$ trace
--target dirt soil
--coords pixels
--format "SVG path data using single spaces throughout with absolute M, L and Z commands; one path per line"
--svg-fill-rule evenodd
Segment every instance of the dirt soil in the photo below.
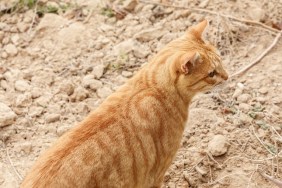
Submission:
M 76 3 L 69 0 L 61 1 L 49 1 L 41 0 L 42 5 L 57 7 L 58 13 L 46 13 L 41 17 L 35 14 L 39 4 L 32 8 L 22 11 L 2 12 L 0 20 L 0 188 L 19 187 L 20 178 L 24 176 L 39 155 L 64 133 L 86 117 L 89 112 L 98 107 L 101 102 L 129 78 L 161 48 L 170 41 L 181 35 L 190 26 L 205 18 L 209 20 L 210 25 L 205 35 L 207 40 L 216 45 L 222 57 L 224 65 L 231 75 L 250 63 L 270 45 L 275 37 L 275 33 L 258 25 L 251 25 L 226 18 L 223 14 L 256 21 L 280 28 L 282 19 L 282 0 L 271 1 L 239 0 L 226 1 L 222 0 L 188 1 L 182 0 L 172 1 L 177 5 L 211 10 L 222 14 L 215 14 L 153 5 L 146 3 L 135 3 L 131 0 L 109 3 L 107 9 L 105 1 L 77 0 Z M 190 109 L 190 116 L 180 149 L 165 178 L 163 187 L 236 188 L 266 188 L 277 187 L 274 183 L 264 178 L 260 173 L 264 173 L 282 181 L 282 80 L 282 38 L 274 48 L 255 66 L 242 76 L 232 78 L 225 84 L 207 94 L 200 94 L 194 99 Z M 8 9 L 12 1 L 5 0 L 0 2 L 0 10 Z M 171 1 L 162 1 L 168 5 Z M 68 7 L 64 11 L 62 7 Z M 126 14 L 121 10 L 127 10 Z

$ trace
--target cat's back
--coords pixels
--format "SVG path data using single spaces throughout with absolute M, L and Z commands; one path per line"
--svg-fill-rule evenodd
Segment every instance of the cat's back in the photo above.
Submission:
M 101 106 L 76 127 L 65 134 L 50 148 L 39 158 L 28 175 L 23 182 L 21 188 L 31 188 L 50 187 L 54 188 L 65 187 L 119 187 L 137 187 L 137 168 L 142 172 L 142 162 L 138 161 L 138 166 L 136 166 L 138 158 L 137 156 L 132 156 L 134 145 L 131 144 L 130 138 L 133 132 L 128 128 L 125 116 L 126 103 L 132 94 L 128 87 L 123 89 L 107 99 L 104 105 Z M 134 163 L 134 173 L 126 173 L 131 171 Z M 135 150 L 134 152 L 141 156 L 143 154 Z

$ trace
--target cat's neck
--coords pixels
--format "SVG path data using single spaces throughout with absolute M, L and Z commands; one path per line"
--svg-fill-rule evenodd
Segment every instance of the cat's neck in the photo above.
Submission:
M 154 61 L 149 67 L 148 65 L 148 70 L 145 70 L 150 74 L 157 74 L 156 77 L 160 79 L 156 82 L 156 87 L 158 87 L 171 96 L 171 98 L 177 99 L 182 102 L 183 106 L 184 105 L 187 109 L 193 98 L 196 94 L 195 92 L 188 90 L 184 93 L 182 92 L 184 91 L 179 91 L 179 89 L 176 84 L 177 80 L 178 79 L 176 74 L 171 72 L 172 68 L 171 67 L 172 62 L 166 62 L 169 61 L 175 61 L 175 59 L 174 58 L 168 59 L 173 55 L 166 55 L 168 56 L 163 55 L 164 52 L 161 53 L 163 54 L 158 54 L 154 60 Z M 153 67 L 154 65 L 155 67 L 159 66 L 162 68 L 159 68 L 160 71 L 155 72 Z M 160 56 L 162 58 L 157 58 Z
M 185 96 L 181 94 L 175 86 L 174 82 L 175 82 L 174 78 L 171 75 L 169 69 L 171 68 L 164 63 L 154 62 L 152 62 L 145 67 L 128 83 L 131 85 L 138 85 L 139 90 L 147 89 L 145 90 L 150 90 L 157 93 L 157 94 L 164 95 L 169 99 L 176 101 L 178 101 L 176 105 L 181 106 L 185 109 L 188 109 L 190 103 L 195 95 L 195 93 L 188 91 L 187 90 L 188 94 L 186 92 Z M 147 80 L 142 78 L 147 76 Z M 145 75 L 141 75 L 145 73 Z

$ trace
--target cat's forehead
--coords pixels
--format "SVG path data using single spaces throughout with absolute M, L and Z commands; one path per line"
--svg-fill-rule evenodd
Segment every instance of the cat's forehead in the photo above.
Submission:
M 205 52 L 206 56 L 206 57 L 212 68 L 215 68 L 219 66 L 221 61 L 219 56 L 214 50 L 210 50 Z
M 218 67 L 220 64 L 220 59 L 218 55 L 217 54 L 213 56 L 212 55 L 211 60 L 212 63 L 215 67 L 214 68 Z

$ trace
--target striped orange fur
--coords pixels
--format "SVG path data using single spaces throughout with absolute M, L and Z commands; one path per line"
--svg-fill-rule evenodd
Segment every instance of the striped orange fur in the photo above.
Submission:
M 219 57 L 212 46 L 204 42 L 200 37 L 207 24 L 206 20 L 188 29 L 184 36 L 171 42 L 154 57 L 151 62 L 144 66 L 137 74 L 118 90 L 110 96 L 80 124 L 66 133 L 50 148 L 40 156 L 31 170 L 26 176 L 21 185 L 22 188 L 78 188 L 99 187 L 103 188 L 110 187 L 134 187 L 138 188 L 153 187 L 160 187 L 165 173 L 172 161 L 179 147 L 181 139 L 188 116 L 188 109 L 192 98 L 196 93 L 207 90 L 227 79 L 228 75 L 223 68 Z

